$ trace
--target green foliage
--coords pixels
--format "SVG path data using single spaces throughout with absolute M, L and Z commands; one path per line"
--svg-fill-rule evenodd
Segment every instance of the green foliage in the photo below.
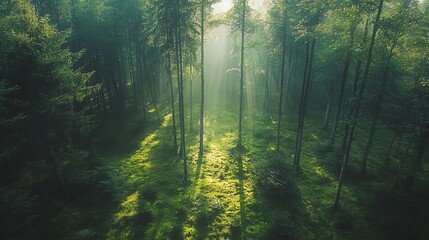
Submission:
M 263 161 L 258 162 L 257 166 L 255 167 L 256 171 L 255 173 L 257 182 L 260 186 L 261 190 L 267 195 L 273 198 L 278 198 L 284 200 L 288 198 L 294 198 L 297 190 L 293 188 L 293 184 L 291 183 L 293 180 L 293 171 L 286 166 L 283 162 L 279 160 L 274 156 L 273 156 Z
M 272 239 L 294 239 L 294 232 L 295 230 L 293 221 L 291 220 L 289 215 L 288 212 L 279 210 L 274 210 L 270 215 L 268 221 L 268 231 L 267 238 Z

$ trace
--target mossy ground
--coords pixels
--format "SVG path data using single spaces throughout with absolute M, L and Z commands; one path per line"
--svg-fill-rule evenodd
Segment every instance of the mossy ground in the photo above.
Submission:
M 237 111 L 226 111 L 225 108 L 207 108 L 205 120 L 205 148 L 203 158 L 198 158 L 198 129 L 188 131 L 186 136 L 188 156 L 188 184 L 183 184 L 183 162 L 174 152 L 172 138 L 171 115 L 166 113 L 161 126 L 151 122 L 144 130 L 136 119 L 124 124 L 116 130 L 115 146 L 100 155 L 100 169 L 105 175 L 101 183 L 108 192 L 111 199 L 108 204 L 99 204 L 103 209 L 97 213 L 102 221 L 95 235 L 102 239 L 388 239 L 404 237 L 429 236 L 428 230 L 424 228 L 427 223 L 428 206 L 420 202 L 429 197 L 422 194 L 404 194 L 393 190 L 392 185 L 396 165 L 401 153 L 401 149 L 394 154 L 389 168 L 384 167 L 384 157 L 391 134 L 388 129 L 380 129 L 370 159 L 368 168 L 370 177 L 362 178 L 358 175 L 361 153 L 366 140 L 367 127 L 361 123 L 352 150 L 352 158 L 348 167 L 341 197 L 341 212 L 333 212 L 331 207 L 335 196 L 339 167 L 339 156 L 335 150 L 327 151 L 325 147 L 329 134 L 321 129 L 322 112 L 308 112 L 305 124 L 301 163 L 302 171 L 297 173 L 293 169 L 293 154 L 295 139 L 296 115 L 286 115 L 282 124 L 281 153 L 275 153 L 276 122 L 266 114 L 257 114 L 246 112 L 244 119 L 244 144 L 246 149 L 239 151 L 235 148 L 237 140 Z M 420 175 L 415 192 L 423 192 L 429 184 L 426 164 Z M 198 120 L 195 115 L 193 126 L 198 128 Z M 411 222 L 400 224 L 403 217 Z M 141 131 L 135 135 L 130 133 L 136 130 Z

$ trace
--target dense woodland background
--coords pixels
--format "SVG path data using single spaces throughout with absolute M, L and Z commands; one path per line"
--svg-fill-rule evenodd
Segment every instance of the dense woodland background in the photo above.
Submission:
M 429 152 L 429 1 L 405 0 L 231 0 L 1 0 L 0 5 L 0 201 L 0 239 L 427 239 L 429 235 Z

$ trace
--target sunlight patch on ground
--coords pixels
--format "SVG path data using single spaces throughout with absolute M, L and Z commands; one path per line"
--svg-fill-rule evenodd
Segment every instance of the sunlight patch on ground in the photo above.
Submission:
M 171 238 L 177 223 L 177 208 L 184 205 L 178 200 L 182 197 L 176 193 L 181 189 L 173 184 L 165 184 L 165 181 L 174 182 L 180 182 L 181 174 L 179 165 L 173 164 L 174 155 L 170 150 L 171 148 L 169 140 L 171 135 L 171 128 L 167 123 L 163 122 L 163 124 L 155 131 L 146 135 L 139 143 L 139 148 L 132 154 L 119 160 L 113 162 L 107 159 L 104 161 L 110 177 L 109 184 L 113 186 L 114 199 L 118 202 L 118 207 L 112 216 L 106 239 L 133 239 L 137 237 L 144 239 L 166 239 Z M 172 115 L 167 115 L 164 121 L 169 121 Z M 161 173 L 168 173 L 166 176 Z
M 126 218 L 134 217 L 138 212 L 138 202 L 140 193 L 136 191 L 136 192 L 127 197 L 125 201 L 121 203 L 121 208 L 122 208 L 119 212 L 115 214 L 115 218 L 114 222 L 116 223 L 125 219 Z
M 113 227 L 108 231 L 107 236 L 108 239 L 129 239 L 132 235 L 134 231 L 133 230 L 132 225 L 129 224 L 129 220 L 132 220 L 138 213 L 138 204 L 140 192 L 135 192 L 130 195 L 120 204 L 119 211 L 114 216 L 112 224 L 117 227 Z
M 322 178 L 326 178 L 332 181 L 334 180 L 333 176 L 323 168 L 319 166 L 315 166 L 314 169 L 315 174 L 319 177 Z
M 246 205 L 250 202 L 254 202 L 253 197 L 253 182 L 245 177 L 242 182 L 239 179 L 239 162 L 231 155 L 230 151 L 235 145 L 236 137 L 236 133 L 231 131 L 223 121 L 232 121 L 223 114 L 222 116 L 210 117 L 206 118 L 206 129 L 205 136 L 208 140 L 205 143 L 206 147 L 203 159 L 199 162 L 198 158 L 194 158 L 192 165 L 194 174 L 199 174 L 191 187 L 192 191 L 192 207 L 183 228 L 183 232 L 185 239 L 230 239 L 236 229 L 240 227 L 242 220 L 241 212 L 245 207 L 240 204 Z M 247 168 L 248 160 L 243 159 L 243 168 Z M 198 151 L 198 147 L 192 147 L 192 151 Z M 197 152 L 192 153 L 192 155 L 197 157 Z M 244 185 L 240 188 L 240 184 Z

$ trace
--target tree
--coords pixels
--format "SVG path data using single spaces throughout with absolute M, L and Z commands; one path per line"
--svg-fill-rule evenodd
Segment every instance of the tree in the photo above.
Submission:
M 8 186 L 2 185 L 1 204 L 2 210 L 6 209 L 7 225 L 2 226 L 2 236 L 5 230 L 13 238 L 46 238 L 47 229 L 36 222 L 50 215 L 39 209 L 45 209 L 51 202 L 36 200 L 48 193 L 51 199 L 60 196 L 68 198 L 74 197 L 67 187 L 67 183 L 72 182 L 61 169 L 76 164 L 84 169 L 83 165 L 79 165 L 82 157 L 66 159 L 67 155 L 72 155 L 79 151 L 79 145 L 74 145 L 76 138 L 84 136 L 90 131 L 91 115 L 87 115 L 82 111 L 78 112 L 78 106 L 91 88 L 85 86 L 92 73 L 82 73 L 81 69 L 74 69 L 73 66 L 83 53 L 74 53 L 63 47 L 69 38 L 68 32 L 59 31 L 50 25 L 48 17 L 38 17 L 33 7 L 28 0 L 18 0 L 14 1 L 1 1 L 0 6 L 0 130 L 0 146 L 2 150 L 0 154 L 2 181 L 19 183 Z M 34 166 L 39 166 L 39 173 L 32 172 Z
M 345 35 L 344 38 L 346 38 L 345 43 L 345 55 L 344 66 L 343 71 L 341 77 L 339 93 L 338 97 L 338 101 L 334 118 L 334 122 L 332 128 L 329 145 L 331 146 L 335 144 L 336 131 L 337 129 L 341 111 L 343 104 L 344 95 L 346 84 L 349 74 L 349 70 L 352 60 L 353 50 L 354 44 L 355 32 L 359 22 L 360 15 L 358 11 L 358 7 L 353 5 L 349 2 L 346 2 L 342 12 L 339 13 L 345 18 L 340 18 L 345 25 L 343 34 Z
M 283 111 L 282 105 L 284 97 L 285 73 L 285 69 L 286 47 L 286 27 L 285 25 L 283 30 L 282 49 L 282 61 L 281 66 L 280 93 L 279 105 L 278 114 L 277 138 L 276 148 L 276 152 L 279 153 L 280 143 L 280 137 L 281 121 L 282 109 Z M 286 7 L 285 5 L 283 20 L 284 18 L 286 22 L 287 16 L 287 12 Z
M 301 92 L 299 108 L 298 113 L 298 124 L 296 132 L 296 140 L 294 162 L 295 169 L 299 171 L 300 169 L 301 151 L 305 116 L 308 98 L 310 90 L 312 76 L 313 62 L 315 50 L 316 41 L 317 41 L 314 31 L 320 20 L 323 14 L 323 3 L 310 1 L 307 6 L 304 2 L 301 3 L 304 8 L 302 25 L 300 24 L 296 27 L 300 29 L 298 32 L 298 37 L 301 37 L 305 39 L 305 62 L 302 86 L 301 87 Z
M 199 156 L 201 157 L 203 156 L 204 148 L 204 103 L 205 91 L 204 70 L 204 44 L 205 22 L 205 16 L 206 0 L 201 0 L 200 13 L 201 20 L 200 21 L 200 49 L 201 53 L 200 57 L 201 65 L 201 93 L 200 114 L 200 122 L 199 143 Z
M 334 203 L 333 206 L 334 210 L 339 208 L 340 195 L 343 183 L 343 176 L 345 168 L 349 158 L 351 145 L 353 140 L 354 133 L 356 128 L 357 120 L 362 102 L 363 94 L 366 84 L 368 78 L 369 70 L 371 63 L 373 50 L 378 29 L 379 29 L 380 19 L 383 7 L 384 0 L 380 0 L 377 8 L 377 12 L 373 26 L 373 30 L 369 47 L 366 65 L 365 67 L 364 76 L 359 90 L 359 94 L 355 104 L 353 115 L 351 123 L 350 132 L 348 133 L 346 145 L 344 150 L 344 154 L 342 162 L 341 170 L 338 182 L 338 185 Z
M 244 146 L 242 142 L 242 138 L 243 106 L 244 76 L 244 50 L 245 30 L 246 10 L 247 6 L 246 4 L 246 0 L 241 0 L 242 7 L 241 12 L 241 48 L 240 53 L 241 51 L 240 66 L 240 79 L 239 110 L 239 122 L 237 149 L 242 149 Z

